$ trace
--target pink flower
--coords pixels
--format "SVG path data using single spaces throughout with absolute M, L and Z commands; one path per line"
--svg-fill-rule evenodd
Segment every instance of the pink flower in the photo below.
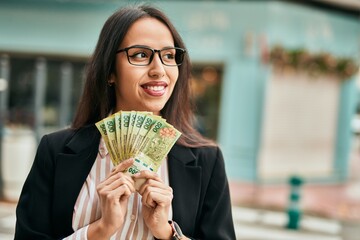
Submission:
M 164 128 L 160 129 L 160 136 L 164 138 L 175 138 L 176 136 L 176 131 L 172 128 Z

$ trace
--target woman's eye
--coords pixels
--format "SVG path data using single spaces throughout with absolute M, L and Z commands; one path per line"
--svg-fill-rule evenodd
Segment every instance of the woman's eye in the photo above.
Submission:
M 171 60 L 175 59 L 175 54 L 171 53 L 167 53 L 163 55 L 162 58 L 168 59 Z
M 134 54 L 130 57 L 135 58 L 146 58 L 149 56 L 144 52 L 139 52 Z

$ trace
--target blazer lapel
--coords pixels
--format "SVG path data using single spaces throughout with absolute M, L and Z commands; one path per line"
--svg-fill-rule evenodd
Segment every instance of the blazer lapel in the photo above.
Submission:
M 196 166 L 196 157 L 193 153 L 190 148 L 183 147 L 175 144 L 169 154 L 169 175 L 170 185 L 173 189 L 174 196 L 172 204 L 173 210 L 173 219 L 179 223 L 183 230 L 192 229 L 196 222 L 196 218 L 199 205 L 201 186 L 201 178 L 202 174 L 201 167 Z
M 67 232 L 68 234 L 72 232 L 72 220 L 73 210 L 79 193 L 89 173 L 96 158 L 100 137 L 99 133 L 94 126 L 90 126 L 81 129 L 77 132 L 74 135 L 66 145 L 64 153 L 58 153 L 56 164 L 54 188 L 54 203 L 53 208 L 54 216 L 54 221 L 60 232 Z

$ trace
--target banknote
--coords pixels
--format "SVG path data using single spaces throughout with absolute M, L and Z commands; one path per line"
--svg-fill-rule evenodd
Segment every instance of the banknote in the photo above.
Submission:
M 117 142 L 117 145 L 121 144 L 122 140 L 121 135 L 121 111 L 118 112 L 114 114 L 114 115 L 116 131 L 117 135 L 116 133 L 117 140 L 116 138 Z M 120 160 L 124 159 L 124 155 L 123 148 L 119 148 Z
M 181 133 L 171 125 L 163 120 L 158 120 L 160 121 L 155 122 L 145 136 L 143 141 L 139 148 L 139 151 L 135 157 L 141 160 L 149 166 L 152 170 L 156 172 L 160 166 L 163 160 L 169 152 L 172 147 L 178 139 L 180 137 Z
M 103 120 L 101 120 L 95 124 L 102 136 L 102 137 L 104 140 L 106 147 L 107 148 L 113 162 L 115 161 L 116 157 L 116 156 L 112 149 L 109 138 L 108 139 L 108 134 L 106 129 L 105 124 Z
M 111 116 L 104 119 L 103 118 L 103 122 L 105 125 L 108 140 L 111 150 L 114 155 L 114 157 L 113 161 L 115 165 L 117 165 L 119 164 L 121 160 L 120 157 L 119 148 L 118 148 L 116 132 L 115 119 L 115 118 Z
M 181 135 L 179 131 L 160 116 L 154 115 L 150 112 L 134 111 L 119 111 L 96 123 L 96 126 L 100 132 L 108 150 L 111 159 L 114 166 L 127 159 L 134 158 L 134 164 L 125 171 L 131 175 L 143 170 L 148 170 L 157 172 L 162 162 Z
M 127 148 L 127 152 L 128 156 L 131 156 L 131 143 L 133 135 L 133 131 L 136 119 L 136 117 L 138 113 L 135 111 L 131 111 L 130 114 L 130 120 L 128 129 L 127 140 L 127 144 L 126 142 Z
M 130 120 L 130 112 L 124 111 L 122 111 L 121 114 L 121 125 L 122 123 L 121 132 L 118 134 L 121 134 L 122 142 L 118 144 L 121 146 L 117 146 L 123 148 L 124 156 L 124 160 L 128 159 L 130 156 L 127 151 L 128 151 L 127 140 L 128 142 L 128 131 Z
M 134 148 L 133 154 L 135 154 L 139 152 L 140 147 L 143 143 L 145 137 L 152 126 L 156 121 L 155 119 L 154 121 L 154 116 L 151 116 L 147 115 L 143 120 L 143 121 L 137 134 L 135 140 L 133 144 L 133 150 Z
M 136 151 L 136 146 L 135 142 L 140 140 L 140 136 L 143 124 L 144 124 L 145 119 L 149 119 L 148 115 L 152 116 L 147 112 L 139 112 L 136 114 L 136 118 L 134 124 L 134 125 L 130 134 L 129 143 L 129 149 L 130 155 L 134 155 L 134 154 Z

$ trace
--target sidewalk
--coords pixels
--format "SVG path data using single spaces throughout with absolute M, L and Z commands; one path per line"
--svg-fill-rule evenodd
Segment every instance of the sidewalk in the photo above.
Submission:
M 344 230 L 342 223 L 338 221 L 307 216 L 303 216 L 300 227 L 300 230 L 295 231 L 286 229 L 284 227 L 287 221 L 287 216 L 283 212 L 279 212 L 255 209 L 238 207 L 233 207 L 233 215 L 237 240 L 353 240 L 350 238 L 346 238 L 342 237 Z M 8 203 L 0 202 L 0 240 L 9 240 L 14 238 L 15 214 L 16 205 Z M 360 228 L 356 227 L 356 232 L 350 232 L 352 236 L 360 236 Z M 350 230 L 354 231 L 355 228 Z
M 279 212 L 255 209 L 238 207 L 233 207 L 233 212 L 234 222 L 237 240 L 348 240 L 341 237 L 342 233 L 342 226 L 339 221 L 307 216 L 303 216 L 301 221 L 299 230 L 290 230 L 285 228 L 287 221 L 287 216 L 284 212 Z
M 346 182 L 338 183 L 305 183 L 301 189 L 301 196 L 300 203 L 303 211 L 312 215 L 325 217 L 329 219 L 337 219 L 346 222 L 358 222 L 360 227 L 360 142 L 359 142 L 351 153 L 349 165 L 349 178 Z M 230 181 L 230 190 L 233 205 L 240 206 L 248 206 L 256 208 L 279 210 L 286 209 L 288 205 L 290 187 L 286 182 L 279 184 L 262 184 L 234 181 Z

